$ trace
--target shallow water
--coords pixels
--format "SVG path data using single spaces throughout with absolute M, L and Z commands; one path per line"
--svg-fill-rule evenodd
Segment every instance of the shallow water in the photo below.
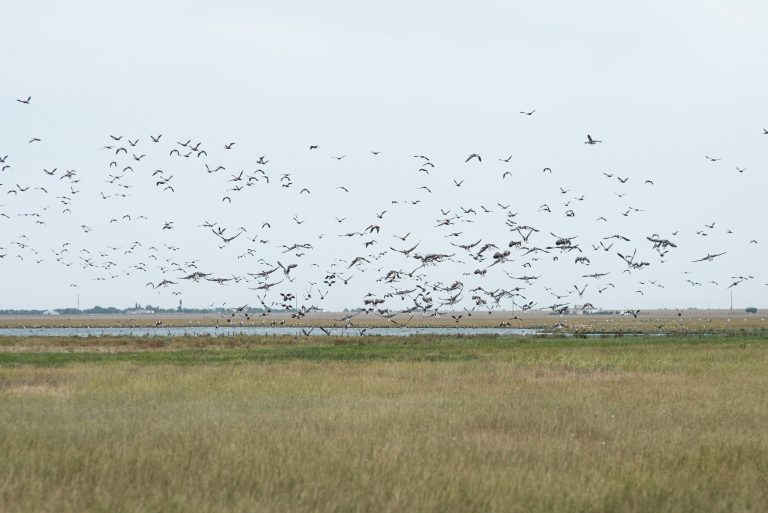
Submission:
M 287 327 L 283 326 L 269 327 L 246 326 L 238 327 L 211 327 L 129 327 L 97 328 L 70 327 L 64 328 L 0 328 L 0 336 L 78 336 L 82 337 L 93 336 L 211 336 L 266 335 L 283 335 L 302 336 L 305 331 L 309 333 L 310 328 Z M 325 328 L 333 336 L 358 336 L 362 334 L 369 336 L 451 335 L 535 335 L 543 333 L 543 330 L 522 328 L 466 327 L 405 327 L 399 328 L 391 327 L 389 328 L 370 328 L 363 330 L 356 328 Z M 325 335 L 319 328 L 313 328 L 310 335 Z

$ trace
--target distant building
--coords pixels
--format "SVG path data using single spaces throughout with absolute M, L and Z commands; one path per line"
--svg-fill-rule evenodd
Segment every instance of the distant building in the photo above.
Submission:
M 129 315 L 140 315 L 153 314 L 154 312 L 150 310 L 139 308 L 133 308 L 135 309 L 126 310 L 125 309 L 124 314 Z

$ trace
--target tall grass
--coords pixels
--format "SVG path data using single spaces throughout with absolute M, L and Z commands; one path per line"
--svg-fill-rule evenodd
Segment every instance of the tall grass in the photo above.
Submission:
M 635 512 L 768 511 L 768 400 L 768 343 L 746 339 L 735 343 L 602 344 L 477 344 L 465 346 L 474 359 L 272 359 L 268 363 L 238 360 L 184 366 L 126 360 L 47 366 L 20 364 L 0 368 L 0 512 L 149 511 L 441 511 L 620 511 Z M 422 347 L 437 353 L 451 341 L 423 342 Z M 350 346 L 362 352 L 374 347 Z

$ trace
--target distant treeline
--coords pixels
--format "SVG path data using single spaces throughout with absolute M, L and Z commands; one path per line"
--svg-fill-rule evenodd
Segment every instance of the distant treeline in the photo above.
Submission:
M 143 313 L 162 314 L 171 314 L 175 313 L 190 314 L 210 314 L 231 313 L 233 309 L 223 307 L 211 309 L 207 308 L 163 308 L 156 306 L 146 305 L 143 306 L 127 308 L 107 307 L 96 306 L 88 309 L 67 308 L 53 309 L 0 309 L 0 315 L 44 315 L 53 313 L 64 315 L 103 314 L 139 314 Z M 263 308 L 250 308 L 246 311 L 253 313 L 259 313 L 263 312 Z

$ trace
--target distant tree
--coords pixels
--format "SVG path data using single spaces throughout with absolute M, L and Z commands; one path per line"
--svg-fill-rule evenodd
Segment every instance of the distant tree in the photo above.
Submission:
M 745 309 L 746 313 L 755 314 L 759 311 L 758 310 L 756 307 L 748 307 Z
M 39 315 L 45 312 L 44 310 L 22 309 L 5 309 L 0 311 L 0 315 Z

